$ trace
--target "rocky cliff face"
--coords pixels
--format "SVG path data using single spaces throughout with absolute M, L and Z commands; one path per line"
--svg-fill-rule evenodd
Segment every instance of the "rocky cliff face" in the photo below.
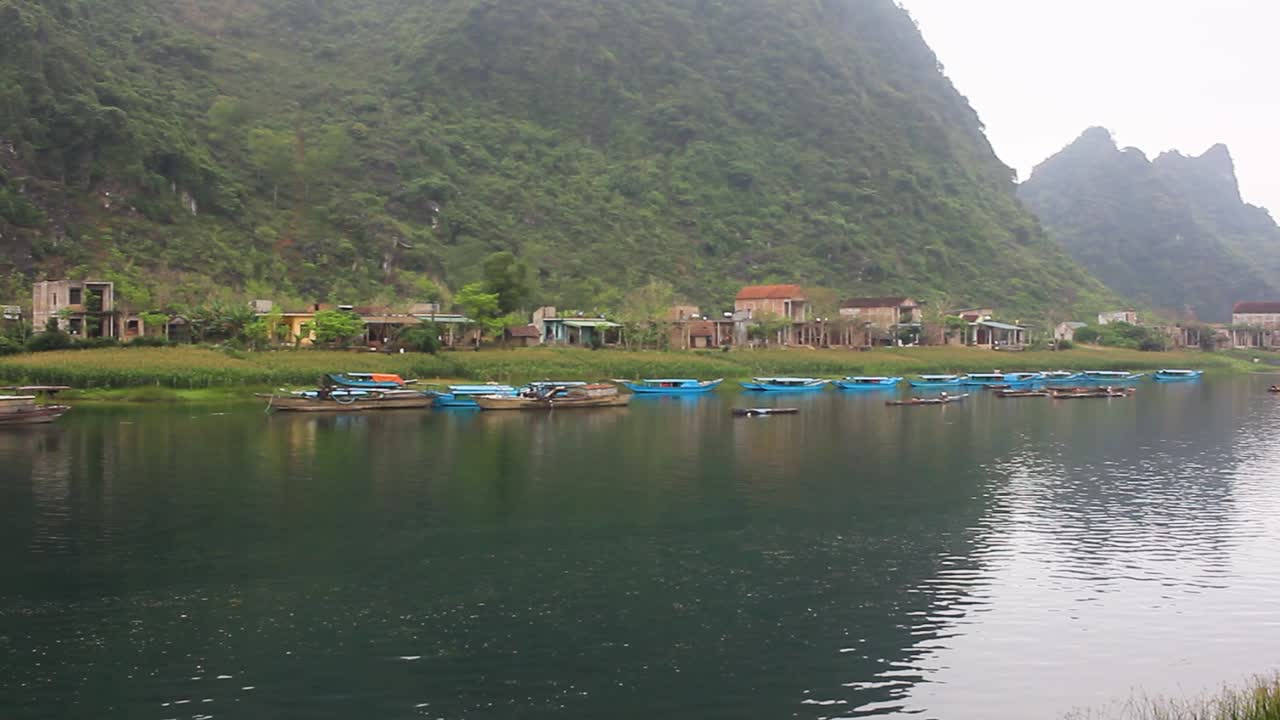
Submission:
M 1151 161 L 1137 148 L 1118 149 L 1109 131 L 1092 127 L 1060 152 L 1042 163 L 1019 189 L 1019 196 L 1065 250 L 1117 293 L 1157 308 L 1194 315 L 1205 321 L 1228 321 L 1233 302 L 1279 295 L 1275 270 L 1280 250 L 1280 231 L 1266 210 L 1242 202 L 1231 156 L 1225 145 L 1215 145 L 1197 157 L 1167 151 Z

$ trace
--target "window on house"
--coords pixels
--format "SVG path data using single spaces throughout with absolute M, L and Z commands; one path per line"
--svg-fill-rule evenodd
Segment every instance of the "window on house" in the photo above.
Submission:
M 79 318 L 71 318 L 69 322 L 69 334 L 74 335 L 81 335 L 83 328 L 83 321 Z
M 82 303 L 82 289 L 78 288 L 71 288 L 69 291 L 69 304 L 74 305 L 78 305 Z

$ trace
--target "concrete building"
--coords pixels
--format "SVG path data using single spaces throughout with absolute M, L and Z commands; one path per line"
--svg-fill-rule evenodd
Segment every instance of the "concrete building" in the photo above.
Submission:
M 1238 302 L 1233 308 L 1231 330 L 1231 343 L 1234 347 L 1257 348 L 1280 348 L 1280 302 L 1254 302 Z
M 1126 323 L 1132 325 L 1139 325 L 1137 312 L 1131 310 L 1098 313 L 1098 325 L 1105 325 L 1115 323 Z
M 1073 342 L 1075 331 L 1087 326 L 1087 324 L 1082 322 L 1067 321 L 1060 323 L 1055 327 L 1053 336 L 1055 341 L 1062 341 Z
M 115 308 L 114 285 L 110 282 L 85 280 L 39 281 L 33 284 L 32 301 L 33 331 L 42 332 L 53 320 L 59 329 L 73 336 L 89 338 L 106 337 L 118 337 L 122 335 Z M 136 322 L 132 329 L 135 334 L 141 334 L 143 330 L 140 318 L 131 315 L 130 320 Z
M 750 320 L 757 322 L 767 317 L 773 317 L 789 323 L 779 331 L 777 341 L 783 344 L 794 344 L 797 340 L 796 324 L 804 324 L 807 317 L 808 307 L 808 299 L 799 285 L 785 284 L 781 285 L 763 285 L 743 287 L 737 294 L 734 307 L 735 313 L 745 313 Z
M 904 332 L 912 336 L 905 341 L 919 340 L 922 321 L 920 304 L 908 297 L 891 297 L 855 298 L 844 301 L 839 310 L 840 319 L 849 326 L 859 330 L 865 330 L 870 338 L 876 339 L 885 344 L 895 344 Z

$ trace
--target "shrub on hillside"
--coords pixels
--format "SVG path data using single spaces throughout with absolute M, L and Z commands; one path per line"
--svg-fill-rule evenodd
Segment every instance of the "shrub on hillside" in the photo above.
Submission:
M 57 331 L 46 331 L 33 336 L 27 341 L 26 348 L 32 352 L 42 352 L 69 349 L 74 345 L 70 336 L 65 333 Z
M 4 336 L 0 336 L 0 356 L 13 355 L 23 352 L 25 348 L 23 344 L 9 337 Z

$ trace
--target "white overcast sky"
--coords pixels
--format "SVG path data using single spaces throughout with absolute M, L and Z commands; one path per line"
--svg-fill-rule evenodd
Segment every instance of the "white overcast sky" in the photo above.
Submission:
M 1036 164 L 1064 147 L 1087 127 L 1097 125 L 1111 129 L 1121 147 L 1135 146 L 1151 157 L 1171 148 L 1195 156 L 1219 141 L 1228 146 L 1235 161 L 1244 200 L 1267 207 L 1280 218 L 1280 111 L 1280 0 L 898 0 L 911 13 L 952 81 L 978 113 L 996 153 L 1025 179 Z

